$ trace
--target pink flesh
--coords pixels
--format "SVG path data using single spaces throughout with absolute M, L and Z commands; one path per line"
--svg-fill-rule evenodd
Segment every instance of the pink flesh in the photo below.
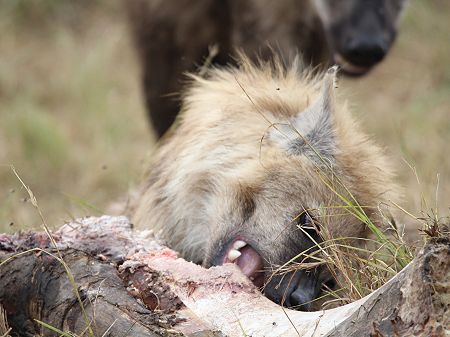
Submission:
M 261 257 L 256 250 L 249 245 L 247 245 L 239 250 L 241 253 L 241 255 L 236 261 L 237 266 L 240 268 L 244 275 L 250 278 L 257 287 L 262 287 L 264 283 L 264 275 L 263 270 L 264 266 L 263 261 Z M 224 261 L 224 263 L 230 262 L 226 254 Z

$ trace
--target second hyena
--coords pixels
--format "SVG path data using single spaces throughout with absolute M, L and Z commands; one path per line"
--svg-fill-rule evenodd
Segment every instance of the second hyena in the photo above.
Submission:
M 405 0 L 224 0 L 126 0 L 126 6 L 130 14 L 130 21 L 134 38 L 140 54 L 143 77 L 143 88 L 150 119 L 158 136 L 163 135 L 173 122 L 180 108 L 175 96 L 181 91 L 181 73 L 188 71 L 193 71 L 205 62 L 211 45 L 218 45 L 218 52 L 211 60 L 217 64 L 225 64 L 233 61 L 235 47 L 242 49 L 251 57 L 270 57 L 273 48 L 286 59 L 298 51 L 302 54 L 305 64 L 326 67 L 334 63 L 339 64 L 346 73 L 354 75 L 363 75 L 384 58 L 395 38 L 400 14 Z
M 320 241 L 319 228 L 326 228 L 331 235 L 343 237 L 366 237 L 369 229 L 352 214 L 342 214 L 342 200 L 339 195 L 349 195 L 367 208 L 367 215 L 378 224 L 377 206 L 395 197 L 389 164 L 381 149 L 364 134 L 335 94 L 333 68 L 322 78 L 302 71 L 298 61 L 287 68 L 277 61 L 256 66 L 242 57 L 239 68 L 213 69 L 204 78 L 194 77 L 184 97 L 179 127 L 163 141 L 132 212 L 132 219 L 140 228 L 151 228 L 185 258 L 208 267 L 233 262 L 259 287 L 263 287 L 264 294 L 275 302 L 304 310 L 312 310 L 310 301 L 318 297 L 323 284 L 334 282 L 326 268 L 318 267 L 309 271 L 293 271 L 284 275 L 272 275 L 272 269 L 294 258 Z

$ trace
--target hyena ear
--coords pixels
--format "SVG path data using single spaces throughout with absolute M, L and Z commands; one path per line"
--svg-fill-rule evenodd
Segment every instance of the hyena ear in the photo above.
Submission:
M 327 71 L 324 77 L 322 87 L 322 93 L 316 102 L 284 124 L 277 124 L 271 131 L 270 138 L 292 155 L 304 155 L 317 163 L 321 163 L 324 159 L 328 162 L 333 160 L 336 151 L 335 134 L 333 123 L 333 117 L 335 110 L 335 94 L 337 66 L 334 66 Z

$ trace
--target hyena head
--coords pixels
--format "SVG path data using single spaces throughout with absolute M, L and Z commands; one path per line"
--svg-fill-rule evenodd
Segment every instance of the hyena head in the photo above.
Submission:
M 208 267 L 234 262 L 272 301 L 302 310 L 314 309 L 310 302 L 319 296 L 323 283 L 332 286 L 333 280 L 325 267 L 320 266 L 307 270 L 296 270 L 274 275 L 272 270 L 288 262 L 306 262 L 304 252 L 310 255 L 321 241 L 320 231 L 325 230 L 335 237 L 363 237 L 367 235 L 366 226 L 344 209 L 341 195 L 369 207 L 366 212 L 375 222 L 377 215 L 372 210 L 393 196 L 389 166 L 381 150 L 362 134 L 346 110 L 335 98 L 334 68 L 321 79 L 304 73 L 296 62 L 287 69 L 279 64 L 256 67 L 244 59 L 239 69 L 212 70 L 208 78 L 196 78 L 184 99 L 180 125 L 160 149 L 133 217 L 138 226 L 153 227 L 169 244 L 186 258 Z
M 326 34 L 335 62 L 341 66 L 345 72 L 351 75 L 361 75 L 365 73 L 373 66 L 382 60 L 390 48 L 396 36 L 398 23 L 404 4 L 407 0 L 312 0 L 325 29 Z

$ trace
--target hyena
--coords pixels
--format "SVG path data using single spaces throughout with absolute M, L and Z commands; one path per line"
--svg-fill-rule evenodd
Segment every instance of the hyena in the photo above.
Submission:
M 149 116 L 158 136 L 163 135 L 174 121 L 179 109 L 179 104 L 174 96 L 181 90 L 180 76 L 183 72 L 195 70 L 211 54 L 213 63 L 224 64 L 232 62 L 235 48 L 240 48 L 253 58 L 259 57 L 268 58 L 274 49 L 286 58 L 300 51 L 306 64 L 324 68 L 333 63 L 338 63 L 347 74 L 362 75 L 383 59 L 395 39 L 399 17 L 405 0 L 276 0 L 194 0 L 127 0 L 126 5 L 128 10 L 134 39 L 139 51 L 143 74 L 143 88 Z M 218 53 L 212 54 L 208 51 L 211 45 L 218 46 Z
M 322 78 L 302 70 L 297 58 L 288 68 L 278 61 L 256 65 L 242 56 L 239 67 L 210 69 L 205 77 L 193 76 L 183 100 L 179 126 L 170 137 L 165 137 L 156 155 L 148 176 L 132 209 L 132 219 L 140 228 L 151 228 L 185 258 L 207 267 L 234 262 L 271 300 L 289 307 L 311 310 L 310 301 L 317 298 L 324 283 L 332 287 L 333 280 L 327 268 L 320 267 L 307 271 L 295 271 L 282 275 L 272 275 L 272 269 L 294 258 L 300 253 L 315 246 L 321 239 L 319 229 L 325 226 L 330 235 L 345 237 L 367 237 L 368 228 L 351 214 L 342 214 L 342 201 L 339 196 L 348 193 L 362 205 L 374 206 L 366 211 L 375 223 L 381 222 L 374 208 L 395 197 L 395 188 L 391 180 L 391 170 L 382 150 L 363 134 L 343 104 L 335 96 L 334 67 Z

